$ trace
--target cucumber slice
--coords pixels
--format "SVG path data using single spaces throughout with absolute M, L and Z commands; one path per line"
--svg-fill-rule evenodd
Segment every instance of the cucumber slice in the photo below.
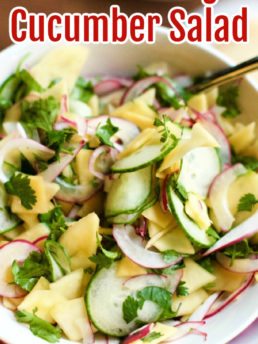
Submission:
M 7 210 L 6 211 L 7 200 L 7 196 L 4 190 L 3 186 L 0 186 L 0 234 L 2 234 L 12 230 L 19 225 L 20 221 L 17 216 L 9 214 Z
M 105 207 L 105 217 L 112 217 L 121 214 L 129 214 L 137 212 L 145 203 L 151 193 L 152 187 L 152 167 L 146 167 L 146 168 L 129 173 L 121 174 L 118 179 L 113 182 L 110 190 L 107 196 Z
M 167 192 L 169 209 L 178 221 L 179 225 L 192 242 L 202 247 L 209 247 L 215 243 L 215 239 L 207 235 L 207 233 L 188 217 L 184 211 L 184 204 L 176 194 L 168 182 Z
M 122 173 L 134 171 L 141 169 L 144 167 L 152 165 L 156 162 L 163 159 L 177 144 L 177 140 L 175 140 L 170 143 L 161 144 L 163 143 L 158 144 L 154 144 L 146 145 L 140 148 L 128 156 L 127 156 L 122 159 L 117 161 L 111 168 L 112 171 Z
M 55 281 L 59 279 L 65 275 L 71 272 L 70 264 L 71 266 L 70 258 L 67 252 L 63 246 L 56 242 L 51 240 L 47 240 L 44 245 L 45 249 L 45 252 L 51 267 L 51 270 L 52 280 Z
M 136 292 L 128 288 L 124 284 L 127 278 L 116 277 L 117 263 L 113 263 L 109 269 L 103 268 L 96 273 L 91 280 L 87 288 L 85 296 L 85 302 L 89 318 L 95 327 L 102 332 L 110 336 L 121 337 L 128 334 L 139 326 L 139 321 L 144 322 L 152 322 L 158 319 L 160 312 L 160 308 L 152 302 L 145 301 L 143 308 L 139 310 L 137 319 L 134 320 L 127 324 L 123 318 L 122 304 L 129 295 L 134 296 Z
M 211 147 L 200 147 L 193 150 L 189 152 L 182 158 L 181 162 L 181 166 L 177 182 L 184 187 L 187 192 L 192 192 L 196 193 L 204 198 L 208 197 L 207 196 L 208 190 L 211 183 L 215 176 L 220 173 L 222 168 L 221 161 L 218 150 Z
M 3 82 L 0 88 L 0 97 L 2 97 L 9 101 L 13 101 L 15 97 L 15 93 L 20 83 L 20 79 L 14 74 L 12 74 Z

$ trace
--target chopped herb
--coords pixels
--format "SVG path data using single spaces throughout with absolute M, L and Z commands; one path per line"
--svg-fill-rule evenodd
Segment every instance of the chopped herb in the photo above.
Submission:
M 206 270 L 211 273 L 213 273 L 212 262 L 211 258 L 210 257 L 206 257 L 204 258 L 203 258 L 197 261 L 198 264 L 200 265 Z
M 150 342 L 161 337 L 163 335 L 159 332 L 157 332 L 153 331 L 155 332 L 150 332 L 149 334 L 142 338 L 141 337 L 141 341 L 146 342 Z
M 92 267 L 87 267 L 89 268 L 84 269 L 84 272 L 88 274 L 92 274 L 94 271 Z
M 61 337 L 61 329 L 52 325 L 46 321 L 36 316 L 36 310 L 33 311 L 33 313 L 30 313 L 25 310 L 21 311 L 19 311 L 15 312 L 15 316 L 17 321 L 22 323 L 26 323 L 29 324 L 31 332 L 35 335 L 51 343 L 53 343 L 58 342 Z
M 110 140 L 113 135 L 120 130 L 119 129 L 119 128 L 113 125 L 110 118 L 108 118 L 106 124 L 102 126 L 98 126 L 97 128 L 96 135 L 99 139 L 101 143 L 109 146 L 114 147 L 114 145 Z
M 137 317 L 138 307 L 139 309 L 139 303 L 137 300 L 130 296 L 128 296 L 123 303 L 122 307 L 123 313 L 123 318 L 127 324 L 128 323 L 129 323 Z
M 58 78 L 53 79 L 49 84 L 47 88 L 48 88 L 48 89 L 52 87 L 62 80 L 60 77 L 56 77 Z
M 14 195 L 20 198 L 22 206 L 23 206 L 27 209 L 32 209 L 32 206 L 36 204 L 37 200 L 35 195 L 35 191 L 31 188 L 29 176 L 20 173 L 19 173 L 12 175 L 9 181 L 4 184 L 5 185 L 5 189 L 8 194 Z
M 177 139 L 170 131 L 167 125 L 167 122 L 171 121 L 171 119 L 165 115 L 162 115 L 162 119 L 156 117 L 154 121 L 154 126 L 161 127 L 161 128 L 159 131 L 160 134 L 161 132 L 161 137 L 160 141 L 167 144 L 168 142 L 170 145 L 171 141 L 171 140 L 175 142 L 176 145 L 178 141 Z M 163 149 L 167 148 L 166 147 L 166 145 L 164 145 Z
M 185 200 L 188 200 L 188 194 L 186 190 L 183 185 L 177 182 L 176 183 L 176 189 L 179 193 L 181 197 Z
M 171 266 L 167 268 L 161 269 L 151 269 L 150 271 L 153 273 L 165 275 L 169 275 L 174 274 L 175 270 L 181 269 L 185 267 L 184 261 L 182 259 L 180 262 Z
M 113 260 L 117 258 L 118 256 L 118 252 L 113 251 L 109 251 L 103 248 L 103 247 L 99 239 L 99 235 L 100 234 L 96 233 L 97 244 L 98 246 L 101 250 L 104 255 L 108 258 Z
M 15 259 L 12 265 L 12 273 L 14 277 L 14 282 L 24 289 L 30 292 L 37 282 L 40 277 L 43 276 L 49 279 L 50 269 L 48 261 L 44 253 L 40 253 L 36 251 L 32 251 L 28 257 L 22 264 L 18 264 Z
M 99 252 L 89 257 L 89 260 L 96 264 L 98 267 L 98 269 L 105 268 L 109 268 L 114 261 L 113 259 L 107 257 L 104 253 L 100 252 Z
M 203 286 L 205 289 L 213 288 L 216 287 L 216 283 L 215 282 L 211 282 Z
M 72 154 L 73 150 L 65 148 L 65 146 L 70 139 L 76 132 L 74 129 L 70 128 L 64 128 L 66 129 L 58 130 L 50 130 L 47 134 L 47 146 L 51 149 L 55 151 L 57 159 L 61 158 L 60 157 L 60 153 Z
M 249 244 L 247 239 L 245 239 L 240 242 L 230 246 L 224 249 L 223 253 L 228 256 L 231 257 L 231 266 L 233 265 L 235 258 L 245 258 L 252 254 L 257 254 L 258 252 L 254 250 L 253 249 Z
M 176 260 L 179 256 L 179 255 L 176 251 L 172 250 L 169 250 L 165 251 L 161 252 L 161 253 L 163 257 L 164 262 L 169 263 L 170 263 Z
M 226 108 L 222 115 L 225 118 L 234 118 L 240 114 L 241 113 L 239 108 L 238 105 L 239 91 L 239 87 L 234 85 L 232 85 L 225 89 L 219 89 L 219 94 L 217 100 L 217 105 L 221 106 Z
M 248 169 L 251 170 L 257 170 L 258 168 L 258 159 L 256 157 L 250 156 L 244 156 L 233 154 L 232 159 L 232 164 L 241 163 Z
M 85 103 L 87 103 L 94 94 L 94 87 L 91 81 L 86 81 L 84 78 L 80 77 L 77 80 L 73 90 L 70 96 L 72 99 L 81 101 Z
M 185 296 L 189 295 L 188 288 L 185 286 L 186 282 L 182 281 L 180 281 L 178 286 L 176 290 L 176 295 L 178 296 L 183 295 L 181 296 Z
M 62 234 L 69 228 L 66 224 L 65 218 L 61 209 L 61 206 L 57 205 L 59 206 L 56 206 L 51 210 L 47 213 L 39 215 L 39 218 L 40 222 L 46 223 L 50 229 L 49 239 L 52 240 L 57 241 Z
M 91 180 L 91 184 L 94 185 L 92 186 L 96 188 L 100 185 L 100 181 L 95 177 Z
M 206 232 L 208 235 L 216 239 L 220 239 L 220 237 L 216 231 L 217 230 L 215 230 L 211 227 L 207 229 Z
M 246 211 L 252 211 L 254 206 L 258 203 L 258 199 L 256 198 L 254 194 L 250 193 L 246 194 L 240 198 L 237 210 L 239 211 L 237 212 Z

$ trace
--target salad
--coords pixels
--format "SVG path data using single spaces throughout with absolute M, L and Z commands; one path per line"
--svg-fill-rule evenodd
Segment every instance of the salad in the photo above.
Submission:
M 17 321 L 26 324 L 35 335 L 51 343 L 58 342 L 62 336 L 72 341 L 117 343 L 156 344 L 177 339 L 191 333 L 206 337 L 202 329 L 206 319 L 218 313 L 257 280 L 258 208 L 258 142 L 255 131 L 255 122 L 245 125 L 234 120 L 240 113 L 238 102 L 238 84 L 212 89 L 195 96 L 187 91 L 193 80 L 185 74 L 171 75 L 168 66 L 163 62 L 140 68 L 131 77 L 99 76 L 81 73 L 89 51 L 83 46 L 69 46 L 53 49 L 31 68 L 26 66 L 26 57 L 19 63 L 17 70 L 4 81 L 0 88 L 1 139 L 0 144 L 0 296 L 2 305 L 13 312 Z

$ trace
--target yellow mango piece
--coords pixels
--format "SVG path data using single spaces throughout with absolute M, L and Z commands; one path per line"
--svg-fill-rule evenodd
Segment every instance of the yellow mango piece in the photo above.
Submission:
M 60 205 L 62 210 L 66 216 L 67 216 L 74 204 L 72 203 L 65 202 L 58 200 L 57 203 L 58 204 Z
M 89 257 L 96 253 L 97 247 L 97 241 L 96 236 L 98 232 L 99 226 L 99 220 L 98 216 L 94 213 L 90 213 L 78 221 L 74 222 L 64 234 L 60 237 L 59 241 L 61 245 L 65 248 L 73 261 L 73 256 L 81 252 L 87 259 L 89 266 L 92 266 L 93 263 L 88 260 L 88 256 Z
M 55 321 L 51 315 L 50 312 L 53 307 L 59 303 L 60 303 L 66 300 L 65 299 L 61 294 L 60 296 L 57 292 L 50 290 L 35 290 L 37 291 L 32 291 L 25 297 L 23 301 L 18 307 L 19 310 L 27 310 L 27 311 L 32 313 L 35 308 L 37 308 L 37 310 L 36 315 L 46 321 L 50 323 L 54 323 Z
M 104 201 L 104 193 L 101 191 L 99 191 L 88 200 L 85 202 L 84 202 L 82 206 L 78 212 L 78 216 L 83 217 L 89 214 L 90 213 L 94 212 L 98 215 L 101 215 L 103 211 L 104 204 L 103 199 Z
M 237 128 L 239 129 L 235 129 L 234 133 L 229 137 L 229 141 L 234 150 L 237 154 L 240 153 L 246 149 L 251 145 L 254 140 L 256 136 L 255 133 L 255 128 L 256 124 L 257 123 L 253 122 L 251 123 Z
M 81 251 L 80 251 L 76 253 L 71 257 L 71 270 L 73 271 L 79 269 L 85 269 L 90 267 L 93 268 L 95 267 L 95 264 L 88 259 L 89 257 L 88 253 L 85 253 Z
M 35 79 L 42 87 L 47 88 L 51 81 L 57 78 L 61 78 L 63 80 L 67 83 L 68 93 L 71 92 L 78 77 L 80 73 L 88 55 L 88 50 L 81 45 L 69 45 L 65 46 L 59 47 L 53 49 L 49 52 L 34 66 L 30 70 L 30 72 Z
M 27 229 L 29 229 L 38 225 L 39 223 L 38 219 L 38 215 L 36 214 L 18 213 L 17 214 L 22 221 L 24 221 L 24 227 Z M 20 236 L 24 235 L 23 234 L 23 233 L 19 235 Z
M 165 228 L 171 225 L 176 225 L 176 221 L 172 214 L 169 212 L 163 212 L 159 203 L 158 201 L 155 205 L 143 211 L 142 215 L 149 220 L 157 224 L 164 229 Z
M 157 130 L 154 128 L 146 128 L 136 137 L 128 144 L 122 152 L 118 154 L 117 158 L 120 159 L 124 157 L 129 155 L 135 151 L 140 148 L 144 145 L 150 142 L 157 133 Z
M 147 272 L 147 270 L 133 262 L 129 259 L 126 257 L 125 257 L 121 259 L 121 260 L 118 264 L 116 275 L 119 277 L 130 277 L 138 275 L 146 274 Z
M 153 327 L 150 332 L 149 335 L 151 335 L 151 333 L 159 333 L 160 335 L 158 338 L 150 340 L 152 344 L 157 344 L 165 341 L 166 340 L 170 339 L 170 337 L 172 337 L 171 340 L 172 339 L 174 334 L 177 332 L 177 328 L 172 326 L 166 325 L 162 323 L 157 322 Z M 144 336 L 143 338 L 132 342 L 134 344 L 142 344 L 144 341 Z
M 14 229 L 10 231 L 5 233 L 5 238 L 9 240 L 13 240 L 24 231 L 24 226 L 20 225 L 21 226 L 18 226 Z
M 21 104 L 22 100 L 20 100 L 7 110 L 4 122 L 15 122 L 19 121 L 21 114 Z M 24 99 L 28 101 L 28 102 L 32 102 L 39 99 L 40 98 L 40 94 L 35 92 L 31 92 L 31 93 L 27 95 Z
M 191 293 L 208 284 L 214 282 L 216 278 L 215 275 L 210 273 L 190 258 L 186 258 L 184 259 L 185 267 L 183 270 L 183 276 L 182 280 L 186 282 L 185 286 L 188 288 L 188 292 Z
M 223 268 L 218 264 L 214 261 L 212 265 L 213 270 L 213 274 L 215 277 L 215 282 L 214 280 L 215 286 L 210 288 L 209 289 L 209 290 L 214 291 L 224 291 L 233 292 L 239 288 L 242 284 L 246 278 L 247 274 L 240 274 L 228 271 Z
M 89 160 L 92 153 L 92 150 L 83 149 L 77 154 L 75 162 L 75 170 L 77 174 L 79 181 L 79 183 L 83 185 L 87 185 L 94 177 L 94 175 L 92 175 L 88 168 Z
M 51 205 L 50 200 L 53 196 L 59 189 L 59 187 L 50 185 L 50 183 L 46 183 L 41 176 L 30 176 L 30 187 L 35 191 L 36 203 L 32 207 L 32 209 L 27 209 L 22 206 L 20 198 L 16 196 L 12 196 L 11 208 L 12 212 L 16 213 L 33 214 L 41 214 L 45 213 L 49 211 L 53 205 Z
M 92 112 L 92 116 L 94 117 L 99 115 L 99 99 L 97 95 L 93 95 L 88 102 L 88 106 L 90 107 Z
M 49 235 L 50 231 L 49 227 L 46 224 L 42 223 L 37 223 L 37 224 L 31 227 L 27 230 L 20 234 L 17 238 L 18 239 L 24 239 L 29 241 L 32 242 L 39 238 L 43 236 Z
M 11 298 L 3 297 L 2 299 L 2 303 L 4 307 L 12 311 L 16 311 L 18 306 L 22 302 L 24 298 Z
M 55 282 L 50 284 L 49 288 L 54 291 L 63 296 L 67 299 L 74 299 L 79 297 L 82 296 L 83 292 L 82 287 L 83 278 L 84 272 L 83 274 L 83 269 L 78 269 L 64 276 L 57 281 Z
M 38 290 L 49 290 L 50 283 L 45 277 L 41 276 L 33 288 L 31 292 L 34 292 Z
M 80 324 L 86 324 L 83 326 L 89 325 L 89 323 L 83 297 L 71 300 L 67 300 L 53 307 L 51 311 L 51 315 L 55 321 L 60 327 L 68 338 L 69 340 L 76 341 L 80 341 L 83 337 L 83 329 Z
M 206 205 L 203 200 L 202 200 L 194 194 L 189 192 L 188 199 L 185 204 L 185 210 L 186 214 L 194 220 L 201 229 L 205 230 L 209 228 L 211 224 L 211 221 L 208 215 L 208 210 Z
M 255 142 L 248 147 L 244 149 L 241 153 L 242 154 L 246 156 L 252 156 L 258 159 L 258 140 L 255 141 Z
M 181 162 L 179 161 L 177 161 L 168 168 L 160 172 L 161 171 L 157 171 L 156 173 L 156 177 L 161 179 L 165 179 L 166 176 L 179 171 Z
M 207 98 L 203 92 L 192 97 L 188 102 L 188 107 L 192 108 L 200 112 L 204 112 L 208 110 L 208 103 Z
M 205 290 L 201 289 L 199 289 L 192 293 L 187 296 L 173 296 L 172 299 L 172 309 L 175 311 L 179 308 L 177 315 L 177 316 L 181 316 L 190 314 L 194 312 L 205 300 L 209 295 Z M 195 277 L 198 278 L 198 275 Z
M 66 80 L 62 79 L 53 86 L 42 93 L 40 95 L 41 98 L 45 99 L 51 96 L 55 98 L 58 102 L 60 102 L 63 96 L 68 94 L 68 92 Z
M 156 92 L 155 88 L 151 88 L 138 97 L 137 96 L 136 100 L 144 101 L 143 102 L 148 105 L 153 105 L 155 99 L 156 93 Z
M 176 162 L 180 160 L 184 155 L 195 148 L 200 147 L 219 147 L 217 141 L 197 122 L 193 127 L 190 138 L 188 139 L 181 139 L 178 144 L 164 159 L 161 165 L 158 170 L 160 172 L 168 168 Z
M 255 275 L 255 279 L 257 283 L 258 281 L 258 273 L 256 272 Z
M 212 106 L 216 105 L 216 101 L 219 93 L 218 87 L 214 87 L 210 89 L 205 92 L 206 99 L 207 101 L 208 108 L 209 110 Z
M 127 119 L 132 122 L 136 125 L 142 130 L 146 129 L 147 128 L 153 127 L 153 121 L 155 120 L 150 118 L 150 117 L 135 113 L 131 111 L 125 111 L 124 113 L 116 117 L 120 117 L 126 119 Z M 114 114 L 115 113 L 111 114 L 114 115 Z

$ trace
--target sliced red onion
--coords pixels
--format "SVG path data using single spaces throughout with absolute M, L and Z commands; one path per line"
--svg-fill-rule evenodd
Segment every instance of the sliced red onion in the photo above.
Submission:
M 18 132 L 20 137 L 23 138 L 27 138 L 27 134 L 24 128 L 21 123 L 12 121 L 8 121 L 10 122 L 4 122 L 3 124 L 3 128 L 7 135 L 11 134 L 12 132 L 16 131 Z
M 194 312 L 191 316 L 190 315 L 189 321 L 202 321 L 205 317 L 214 303 L 221 293 L 219 292 L 218 292 L 209 296 Z
M 222 163 L 225 164 L 231 164 L 231 150 L 229 142 L 224 132 L 220 126 L 213 121 L 207 119 L 201 114 L 194 110 L 194 111 L 197 116 L 197 120 L 216 140 L 219 144 L 220 148 L 219 149 L 221 155 Z
M 205 324 L 205 321 L 189 321 L 185 322 L 181 322 L 169 325 L 169 326 L 173 326 L 177 328 L 177 332 L 164 342 L 167 343 L 168 343 L 176 341 L 176 340 L 185 336 L 189 334 L 195 329 L 196 329 Z M 166 324 L 169 322 L 163 322 Z
M 115 162 L 118 151 L 115 149 L 111 147 L 103 145 L 95 149 L 91 155 L 89 161 L 89 166 L 88 164 L 89 170 L 90 172 L 99 179 L 104 180 L 105 178 L 105 174 L 109 172 L 110 166 Z M 107 158 L 106 158 L 104 162 L 102 160 L 102 166 L 100 166 L 100 163 L 98 164 L 97 160 L 100 159 L 102 154 L 105 154 Z M 97 165 L 96 167 L 97 164 L 100 170 L 97 170 Z
M 221 295 L 222 299 L 219 298 L 214 304 L 213 306 L 205 317 L 205 319 L 211 317 L 216 314 L 222 310 L 238 297 L 241 293 L 249 287 L 253 281 L 254 279 L 254 274 L 250 274 L 250 275 L 240 288 L 238 289 L 233 293 L 231 293 L 225 300 L 223 297 L 225 293 L 222 293 Z
M 78 213 L 81 207 L 75 204 L 71 209 L 68 214 L 68 218 L 71 219 L 76 219 L 76 218 L 78 215 Z
M 227 196 L 228 189 L 231 184 L 235 181 L 237 177 L 246 173 L 247 171 L 245 167 L 241 164 L 236 164 L 226 169 L 216 176 L 210 186 L 208 194 L 210 203 L 215 215 L 218 225 L 223 232 L 227 232 L 231 227 L 235 219 L 231 212 L 229 208 Z
M 42 159 L 47 160 L 54 156 L 55 152 L 47 147 L 37 142 L 30 139 L 20 138 L 15 138 L 10 141 L 6 142 L 7 143 L 3 145 L 0 150 L 0 181 L 4 183 L 8 181 L 9 178 L 6 176 L 3 170 L 3 164 L 7 155 L 12 151 L 17 149 L 18 150 L 23 153 L 24 156 L 30 161 L 34 161 L 35 157 L 35 155 L 41 158 Z
M 61 201 L 69 203 L 82 203 L 88 200 L 96 193 L 97 193 L 102 186 L 102 181 L 100 181 L 98 186 L 97 187 L 93 186 L 90 182 L 86 185 L 75 185 L 68 183 L 61 179 L 62 178 L 56 177 L 55 181 L 60 187 L 60 189 L 55 196 L 55 198 Z
M 43 235 L 45 236 L 42 236 L 33 241 L 33 243 L 34 245 L 38 245 L 39 242 L 44 241 L 48 238 L 48 235 Z
M 133 85 L 126 90 L 121 100 L 121 104 L 123 104 L 132 100 L 141 94 L 150 86 L 159 82 L 163 82 L 164 83 L 171 88 L 172 91 L 176 94 L 175 88 L 174 87 L 169 80 L 165 79 L 164 77 L 158 76 L 150 76 L 135 82 Z
M 98 126 L 102 126 L 106 124 L 107 123 L 107 119 L 110 119 L 113 125 L 119 128 L 119 130 L 115 135 L 117 138 L 121 140 L 123 146 L 125 146 L 137 136 L 139 135 L 140 131 L 138 127 L 133 123 L 127 120 L 117 117 L 105 115 L 101 116 L 100 116 L 92 118 L 87 120 L 88 126 L 88 132 L 89 134 L 94 135 L 96 131 Z
M 162 207 L 163 212 L 167 212 L 168 211 L 168 207 L 167 190 L 167 180 L 168 182 L 169 175 L 166 175 L 166 176 L 163 181 L 162 185 L 161 200 L 161 209 Z
M 125 226 L 121 225 L 117 225 L 113 227 L 113 235 L 118 245 L 123 252 L 128 258 L 134 262 L 139 265 L 147 268 L 158 269 L 169 267 L 176 264 L 182 260 L 182 256 L 178 257 L 173 261 L 169 263 L 165 262 L 161 253 L 156 252 L 145 249 L 141 239 L 135 232 L 134 227 L 129 225 Z
M 94 91 L 98 96 L 102 96 L 115 91 L 119 89 L 124 86 L 122 82 L 120 80 L 116 79 L 108 79 L 98 82 L 94 87 Z
M 63 115 L 61 115 L 60 118 L 60 120 L 66 123 L 70 126 L 76 128 L 77 126 L 75 121 L 70 119 Z
M 205 341 L 207 340 L 207 335 L 209 335 L 205 332 L 201 331 L 196 328 L 194 330 L 193 328 L 190 332 L 190 333 L 203 336 Z
M 28 293 L 15 284 L 11 284 L 7 283 L 5 279 L 7 272 L 10 268 L 15 259 L 18 262 L 22 262 L 28 257 L 31 252 L 35 251 L 40 252 L 40 250 L 37 246 L 30 242 L 26 240 L 18 239 L 20 240 L 15 240 L 11 241 L 0 247 L 0 260 L 1 264 L 0 275 L 0 296 L 12 298 L 19 298 L 24 296 Z
M 129 344 L 134 342 L 138 340 L 141 340 L 142 338 L 147 336 L 151 331 L 155 325 L 154 323 L 150 323 L 134 331 L 127 337 L 123 340 L 122 344 Z
M 95 341 L 94 333 L 92 325 L 89 319 L 86 322 L 84 319 L 78 318 L 80 319 L 75 319 L 77 325 L 81 330 L 83 338 L 82 339 L 82 343 L 85 344 L 93 344 Z
M 61 173 L 71 162 L 76 156 L 84 145 L 84 141 L 82 141 L 78 144 L 74 144 L 69 147 L 74 149 L 73 150 L 72 154 L 62 154 L 60 160 L 56 161 L 49 165 L 47 169 L 39 174 L 40 175 L 42 176 L 45 181 L 50 182 L 54 181 Z
M 145 217 L 143 216 L 141 216 L 137 221 L 135 225 L 135 230 L 136 234 L 140 236 L 144 239 L 146 237 L 147 233 L 147 222 Z
M 60 116 L 65 114 L 68 113 L 69 109 L 68 108 L 68 97 L 65 93 L 61 98 L 59 113 L 58 115 Z
M 68 123 L 64 122 L 55 122 L 54 127 L 53 126 L 54 130 L 58 130 L 57 131 L 69 128 L 70 126 Z
M 232 259 L 228 257 L 220 252 L 216 252 L 216 259 L 219 264 L 227 270 L 230 271 L 237 273 L 246 273 L 257 272 L 258 270 L 258 260 L 257 258 L 253 259 L 247 259 L 249 258 L 241 259 L 234 259 L 233 265 L 232 263 L 231 265 Z
M 235 227 L 221 238 L 203 254 L 202 253 L 202 257 L 206 256 L 219 250 L 221 250 L 226 247 L 237 243 L 253 235 L 258 232 L 258 212 L 254 214 L 249 218 L 237 226 Z

